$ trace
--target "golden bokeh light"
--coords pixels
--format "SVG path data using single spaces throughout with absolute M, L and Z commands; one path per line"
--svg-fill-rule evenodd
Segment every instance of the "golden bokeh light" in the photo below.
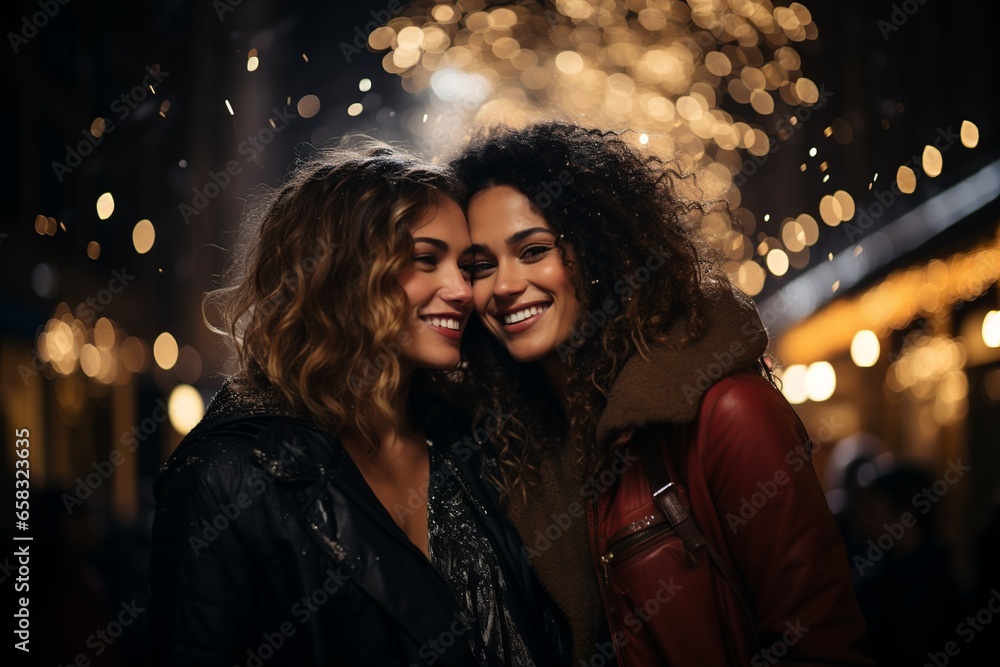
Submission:
M 155 229 L 151 221 L 147 219 L 142 219 L 134 227 L 132 233 L 132 240 L 134 248 L 138 254 L 145 254 L 151 249 L 155 241 Z
M 879 358 L 881 350 L 879 339 L 873 331 L 869 330 L 862 330 L 857 332 L 852 340 L 850 348 L 850 354 L 853 362 L 859 367 L 866 368 L 874 366 L 877 362 Z
M 106 220 L 113 214 L 115 205 L 114 198 L 110 192 L 106 192 L 99 196 L 96 205 L 96 209 L 99 219 Z
M 932 178 L 939 176 L 941 174 L 943 165 L 943 157 L 940 150 L 931 145 L 926 145 L 922 155 L 922 166 L 925 173 Z
M 153 347 L 153 357 L 158 366 L 164 370 L 170 370 L 176 364 L 178 356 L 178 345 L 173 335 L 168 332 L 163 332 L 155 339 Z
M 916 177 L 914 172 L 909 166 L 900 166 L 897 172 L 896 180 L 898 189 L 903 193 L 908 194 L 912 194 L 916 188 Z
M 186 435 L 204 416 L 205 407 L 203 399 L 197 389 L 187 384 L 180 384 L 173 388 L 168 398 L 167 404 L 169 419 L 172 426 L 180 435 Z
M 960 133 L 962 145 L 968 148 L 974 148 L 978 145 L 979 139 L 979 129 L 973 122 L 966 120 L 961 125 Z
M 308 94 L 299 99 L 297 103 L 297 113 L 303 118 L 311 118 L 319 112 L 320 108 L 320 101 L 318 96 L 313 94 Z

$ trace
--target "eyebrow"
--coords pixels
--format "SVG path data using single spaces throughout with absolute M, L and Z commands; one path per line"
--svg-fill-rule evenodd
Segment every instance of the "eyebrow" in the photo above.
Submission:
M 449 248 L 447 243 L 440 239 L 429 237 L 417 237 L 413 239 L 414 244 L 419 243 L 426 243 L 434 246 L 443 252 L 447 252 Z M 470 246 L 460 253 L 460 255 L 465 255 L 474 252 L 474 246 Z
M 543 232 L 556 236 L 556 233 L 550 229 L 542 227 L 533 227 L 525 229 L 516 232 L 507 238 L 505 242 L 507 245 L 511 245 L 520 241 L 536 233 Z

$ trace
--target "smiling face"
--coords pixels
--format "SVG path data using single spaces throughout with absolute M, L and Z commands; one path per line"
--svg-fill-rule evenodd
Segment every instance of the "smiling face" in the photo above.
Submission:
M 582 310 L 576 295 L 573 272 L 564 262 L 564 253 L 556 246 L 557 234 L 523 193 L 511 186 L 502 185 L 488 188 L 476 194 L 470 202 L 468 212 L 470 233 L 475 250 L 475 260 L 473 289 L 475 309 L 487 328 L 517 361 L 524 362 L 537 361 L 554 354 L 558 346 L 568 340 Z
M 414 241 L 413 262 L 399 274 L 398 280 L 409 300 L 410 318 L 400 359 L 404 368 L 425 368 L 448 370 L 456 368 L 461 361 L 460 350 L 461 335 L 471 313 L 472 305 L 471 271 L 472 253 L 468 228 L 464 214 L 458 204 L 449 198 L 443 197 L 418 221 L 409 228 Z

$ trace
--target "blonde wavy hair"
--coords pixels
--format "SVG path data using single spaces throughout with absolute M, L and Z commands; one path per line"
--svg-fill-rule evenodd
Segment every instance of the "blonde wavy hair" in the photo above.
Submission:
M 396 418 L 392 401 L 402 382 L 398 354 L 405 342 L 409 308 L 407 298 L 396 277 L 412 261 L 413 243 L 409 228 L 435 207 L 443 196 L 461 200 L 460 186 L 447 168 L 427 164 L 388 145 L 366 140 L 360 146 L 320 150 L 312 158 L 298 162 L 283 187 L 265 192 L 244 223 L 242 250 L 225 278 L 227 286 L 206 294 L 204 306 L 216 306 L 224 325 L 214 330 L 225 335 L 234 353 L 235 370 L 241 378 L 266 378 L 298 413 L 306 413 L 319 426 L 332 434 L 355 430 L 376 450 L 378 429 Z

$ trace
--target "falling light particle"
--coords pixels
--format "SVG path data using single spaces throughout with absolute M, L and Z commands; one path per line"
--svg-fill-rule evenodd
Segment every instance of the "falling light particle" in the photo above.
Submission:
M 308 94 L 299 99 L 297 106 L 297 111 L 302 118 L 313 118 L 319 111 L 321 106 L 320 99 L 314 94 Z
M 113 213 L 115 204 L 113 197 L 110 192 L 105 192 L 97 200 L 96 208 L 98 216 L 101 220 L 107 220 Z
M 354 103 L 349 106 L 347 111 L 348 115 L 353 117 L 361 114 L 363 110 L 363 105 L 360 103 Z
M 840 280 L 838 280 L 833 283 L 832 288 L 832 292 L 837 292 L 841 284 Z
M 857 246 L 856 246 L 853 252 L 854 256 L 856 257 L 863 253 L 863 246 L 859 245 Z
M 59 224 L 59 228 L 63 231 L 66 232 L 67 230 L 65 223 L 62 221 L 61 221 L 57 224 Z
M 769 221 L 770 219 L 770 214 L 765 214 L 763 219 L 765 223 Z
M 309 61 L 308 56 L 304 53 L 301 54 L 303 60 L 308 63 Z
M 228 99 L 226 99 L 225 102 L 226 106 L 228 110 L 231 115 L 235 115 L 232 107 Z
M 962 124 L 960 131 L 962 144 L 967 148 L 974 148 L 978 145 L 979 137 L 979 128 L 973 123 L 971 121 L 965 120 Z
M 810 157 L 814 157 L 817 155 L 818 151 L 816 147 L 812 147 L 809 152 Z
M 366 92 L 370 90 L 372 86 L 371 80 L 367 78 L 363 78 L 359 83 L 359 90 L 362 92 Z
M 833 253 L 831 252 L 832 253 L 828 253 L 828 261 L 832 261 L 834 257 Z
M 104 133 L 106 129 L 106 122 L 103 117 L 95 118 L 91 125 L 90 131 L 92 135 L 96 138 L 100 138 Z
M 424 123 L 426 123 L 428 119 L 428 114 L 424 113 L 426 114 L 423 114 L 422 121 Z
M 924 171 L 927 175 L 933 178 L 941 174 L 943 163 L 943 157 L 939 149 L 931 145 L 927 145 L 924 149 L 922 157 L 922 163 Z
M 832 126 L 827 126 L 829 127 L 825 128 L 823 133 L 825 137 L 831 137 L 833 133 L 833 129 Z
M 247 72 L 253 72 L 257 70 L 259 65 L 259 58 L 255 56 L 250 56 L 247 61 Z
M 640 144 L 644 145 L 648 144 L 649 140 L 648 134 L 642 133 L 639 138 L 639 140 Z
M 181 159 L 180 161 L 179 159 L 178 166 L 181 168 L 185 168 L 189 165 L 185 159 Z
M 138 254 L 145 254 L 151 249 L 155 241 L 155 229 L 151 221 L 147 219 L 142 219 L 133 227 L 132 238 L 133 244 L 135 249 Z
M 873 177 L 872 181 L 873 183 L 877 181 L 878 175 L 878 173 L 876 172 Z
M 101 250 L 100 244 L 95 241 L 90 241 L 87 246 L 87 255 L 89 259 L 95 260 L 99 258 Z
M 822 182 L 825 183 L 829 180 L 830 176 L 830 174 L 827 174 L 823 177 Z
M 897 186 L 902 193 L 909 194 L 913 193 L 915 191 L 916 183 L 916 178 L 915 174 L 911 168 L 907 166 L 900 166 L 897 172 Z
M 801 172 L 805 172 L 807 169 L 807 165 L 806 163 L 802 163 L 800 166 L 800 170 Z

